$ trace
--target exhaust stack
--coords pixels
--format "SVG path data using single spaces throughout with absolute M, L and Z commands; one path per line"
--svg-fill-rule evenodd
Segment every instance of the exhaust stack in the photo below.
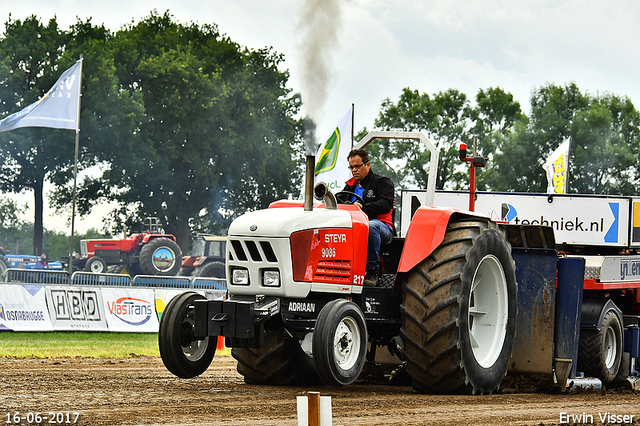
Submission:
M 306 160 L 305 186 L 304 199 L 304 211 L 313 211 L 313 198 L 314 186 L 315 164 L 315 155 L 307 155 Z
M 325 182 L 320 182 L 314 186 L 314 197 L 320 201 L 324 201 L 326 209 L 333 210 L 337 210 L 337 201 L 333 193 L 329 189 Z

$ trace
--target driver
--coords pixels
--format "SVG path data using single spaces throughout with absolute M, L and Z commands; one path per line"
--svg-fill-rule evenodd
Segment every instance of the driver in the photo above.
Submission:
M 394 185 L 390 178 L 371 172 L 368 152 L 363 149 L 354 149 L 349 152 L 348 156 L 349 168 L 353 177 L 347 181 L 343 191 L 353 192 L 358 195 L 360 199 L 351 195 L 349 200 L 360 207 L 369 219 L 369 229 L 367 263 L 364 285 L 369 286 L 376 286 L 380 275 L 380 250 L 381 244 L 391 242 L 393 234 L 393 226 L 392 213 L 394 202 Z

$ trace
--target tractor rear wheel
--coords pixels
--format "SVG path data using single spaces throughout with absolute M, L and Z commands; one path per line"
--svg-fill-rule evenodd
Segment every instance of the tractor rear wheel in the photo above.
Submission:
M 488 394 L 497 389 L 506 373 L 514 342 L 517 310 L 517 285 L 515 275 L 515 264 L 511 256 L 511 248 L 495 223 L 480 219 L 450 221 L 442 244 L 427 258 L 410 271 L 403 285 L 403 300 L 401 306 L 402 323 L 400 334 L 404 342 L 408 373 L 412 379 L 414 389 L 420 392 Z
M 205 297 L 195 292 L 186 292 L 176 296 L 169 302 L 164 311 L 161 318 L 158 336 L 159 351 L 164 364 L 169 371 L 180 378 L 191 378 L 204 373 L 211 363 L 215 355 L 217 339 L 208 337 L 201 339 L 195 339 L 193 331 L 194 323 L 194 315 L 193 302 L 198 299 L 205 299 Z
M 176 242 L 169 238 L 163 237 L 159 237 L 151 240 L 144 245 L 140 251 L 140 267 L 143 273 L 149 275 L 154 275 L 173 276 L 177 275 L 181 267 L 182 259 L 182 253 L 180 248 Z
M 285 386 L 317 385 L 320 381 L 314 366 L 313 359 L 304 352 L 299 341 L 295 339 L 285 338 L 284 331 L 280 331 L 269 333 L 265 336 L 263 345 L 258 348 L 232 348 L 231 355 L 238 361 L 237 368 L 238 373 L 242 375 L 247 384 Z
M 609 310 L 604 316 L 603 322 L 599 330 L 595 329 L 581 329 L 580 333 L 578 359 L 577 367 L 579 371 L 583 372 L 588 376 L 593 376 L 598 378 L 606 385 L 612 382 L 617 376 L 621 361 L 623 351 L 622 338 L 622 329 L 618 317 L 613 310 Z
M 206 277 L 219 278 L 226 279 L 226 273 L 225 264 L 221 262 L 210 262 L 203 265 L 196 267 L 191 275 L 198 277 Z

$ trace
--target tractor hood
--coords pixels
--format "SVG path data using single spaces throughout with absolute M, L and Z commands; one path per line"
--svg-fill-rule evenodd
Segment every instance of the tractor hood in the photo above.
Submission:
M 273 208 L 246 213 L 233 221 L 228 229 L 229 236 L 243 236 L 280 237 L 287 238 L 294 232 L 307 229 L 318 228 L 352 228 L 352 218 L 348 211 L 340 210 L 326 210 L 320 207 L 307 212 L 301 207 L 288 207 L 284 208 Z

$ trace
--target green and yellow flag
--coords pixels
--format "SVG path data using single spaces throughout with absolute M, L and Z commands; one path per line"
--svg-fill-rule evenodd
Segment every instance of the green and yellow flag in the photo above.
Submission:
M 344 187 L 344 183 L 351 177 L 348 167 L 348 163 L 347 156 L 352 146 L 351 135 L 353 107 L 352 106 L 328 138 L 325 143 L 320 145 L 316 154 L 315 181 L 316 183 L 321 181 L 325 182 L 332 191 L 339 191 Z

